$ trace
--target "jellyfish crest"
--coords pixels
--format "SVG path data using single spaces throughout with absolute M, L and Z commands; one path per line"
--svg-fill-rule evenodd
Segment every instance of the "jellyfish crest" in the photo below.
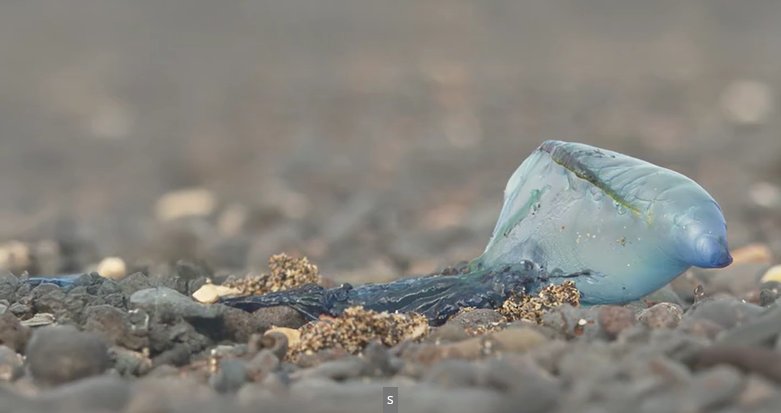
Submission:
M 676 257 L 688 265 L 704 268 L 721 268 L 729 265 L 732 261 L 727 242 L 727 226 L 720 207 L 704 190 L 700 191 L 695 187 L 685 187 L 675 192 L 664 206 L 665 214 L 671 222 L 668 227 L 670 242 L 667 246 Z

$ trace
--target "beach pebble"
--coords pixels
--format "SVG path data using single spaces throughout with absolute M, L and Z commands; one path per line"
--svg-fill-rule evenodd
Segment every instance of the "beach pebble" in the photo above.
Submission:
M 284 306 L 275 306 L 273 307 L 267 307 L 259 309 L 252 313 L 251 314 L 261 328 L 266 329 L 274 327 L 283 327 L 296 329 L 302 326 L 309 321 L 297 311 L 290 307 Z
M 178 371 L 166 368 L 167 373 L 174 373 L 173 377 L 167 375 L 147 377 L 135 383 L 130 399 L 124 409 L 124 413 L 173 412 L 207 412 L 232 411 L 229 398 L 222 398 L 218 399 L 216 391 L 206 383 L 197 382 L 191 379 L 185 379 L 177 378 Z M 221 405 L 217 404 L 218 400 L 223 401 Z
M 561 378 L 568 381 L 582 381 L 587 380 L 593 382 L 599 382 L 615 375 L 619 367 L 614 361 L 614 357 L 610 352 L 608 348 L 604 346 L 591 346 L 581 345 L 569 349 L 558 362 L 558 368 Z
M 26 345 L 31 333 L 29 329 L 21 324 L 18 318 L 10 313 L 0 314 L 0 344 L 5 346 L 16 352 L 22 352 Z
M 716 366 L 708 370 L 696 373 L 693 378 L 691 387 L 688 393 L 693 397 L 695 404 L 695 411 L 708 411 L 713 408 L 729 401 L 739 395 L 743 387 L 743 376 L 736 368 L 728 366 Z
M 15 298 L 15 294 L 20 283 L 17 277 L 10 273 L 0 270 L 0 299 L 7 300 L 10 302 Z
M 776 265 L 766 270 L 762 276 L 760 281 L 764 283 L 769 282 L 781 282 L 781 265 Z
M 574 307 L 568 304 L 565 304 L 543 314 L 542 319 L 542 325 L 550 328 L 567 338 L 582 337 L 592 338 L 600 336 L 601 329 L 598 323 L 598 316 L 599 306 L 585 307 Z
M 35 380 L 43 384 L 56 385 L 95 375 L 101 374 L 109 365 L 108 349 L 104 341 L 98 336 L 92 333 L 82 332 L 70 326 L 48 326 L 35 331 L 27 346 L 26 353 L 30 372 Z
M 68 307 L 66 304 L 66 292 L 59 287 L 53 284 L 42 284 L 32 289 L 31 293 L 32 297 L 32 302 L 35 312 L 40 313 L 49 313 L 54 315 L 57 319 L 71 316 Z
M 282 327 L 275 327 L 266 331 L 264 335 L 276 335 L 280 334 L 285 336 L 287 345 L 288 348 L 297 346 L 300 341 L 301 334 L 299 330 L 290 328 Z
M 433 365 L 429 371 L 423 376 L 423 381 L 437 385 L 446 388 L 455 388 L 476 386 L 478 383 L 478 367 L 473 363 L 462 360 L 453 359 L 451 360 L 444 360 Z
M 257 353 L 246 365 L 247 376 L 250 381 L 258 382 L 263 380 L 270 374 L 278 369 L 280 364 L 280 360 L 272 350 L 264 349 Z
M 314 367 L 303 370 L 296 371 L 291 377 L 295 380 L 310 378 L 323 378 L 338 381 L 353 379 L 363 376 L 367 370 L 367 364 L 364 360 L 357 356 L 349 356 L 338 359 L 324 362 Z
M 117 373 L 124 376 L 138 376 L 148 373 L 153 367 L 151 359 L 143 353 L 129 350 L 123 347 L 114 346 L 109 349 L 109 354 L 113 362 L 113 366 Z
M 678 330 L 693 337 L 698 337 L 710 340 L 714 339 L 726 329 L 715 322 L 708 319 L 699 319 L 689 318 L 687 319 L 682 319 L 679 325 Z
M 738 397 L 738 405 L 745 410 L 763 407 L 771 408 L 773 406 L 765 404 L 766 402 L 777 401 L 778 395 L 778 391 L 772 382 L 758 375 L 753 374 L 748 376 L 745 382 L 745 386 Z
M 664 303 L 659 303 L 641 311 L 637 317 L 638 321 L 647 327 L 653 329 L 665 328 L 670 329 L 677 327 L 681 320 L 683 315 L 683 310 L 679 305 L 663 302 Z
M 759 347 L 733 346 L 727 346 L 717 345 L 709 348 L 704 349 L 698 353 L 696 360 L 697 365 L 706 367 L 715 366 L 722 364 L 735 366 L 743 371 L 755 373 L 764 377 L 777 383 L 781 383 L 781 354 L 773 350 Z
M 607 336 L 614 339 L 621 331 L 634 325 L 635 321 L 635 315 L 633 310 L 629 308 L 621 306 L 601 306 L 598 311 L 598 323 Z
M 0 382 L 7 382 L 15 380 L 24 374 L 23 361 L 22 356 L 12 349 L 4 345 L 0 345 Z
M 467 339 L 471 337 L 460 322 L 451 322 L 450 320 L 441 326 L 432 329 L 428 337 L 431 341 L 447 343 L 450 342 L 456 342 Z
M 545 344 L 549 340 L 543 334 L 531 328 L 510 328 L 489 334 L 483 341 L 483 347 L 488 348 L 492 351 L 497 351 L 519 353 L 525 352 Z
M 112 375 L 100 375 L 77 380 L 43 392 L 36 398 L 46 407 L 45 411 L 78 412 L 90 411 L 99 412 L 121 411 L 127 403 L 131 394 L 131 384 Z
M 106 257 L 97 265 L 96 272 L 101 276 L 108 279 L 115 280 L 121 279 L 127 275 L 127 266 L 124 260 L 118 257 Z
M 125 294 L 129 296 L 138 291 L 150 288 L 154 286 L 149 277 L 141 272 L 135 272 L 125 277 L 118 281 L 121 291 Z
M 460 326 L 463 330 L 476 332 L 483 331 L 489 331 L 497 326 L 505 323 L 505 319 L 503 315 L 496 311 L 491 309 L 474 309 L 467 311 L 461 311 L 448 320 L 447 324 L 454 324 Z
M 280 332 L 270 332 L 266 334 L 253 334 L 250 338 L 248 344 L 248 354 L 254 354 L 260 351 L 266 350 L 270 351 L 280 360 L 284 359 L 288 350 L 288 336 Z
M 231 393 L 237 391 L 247 380 L 247 368 L 243 361 L 235 359 L 225 359 L 220 361 L 218 371 L 209 378 L 209 384 L 219 393 Z
M 148 339 L 144 333 L 136 330 L 129 320 L 127 312 L 121 310 L 115 307 L 107 305 L 89 306 L 85 311 L 85 317 L 84 330 L 94 332 L 102 336 L 107 342 L 119 345 L 132 350 L 140 350 L 148 345 Z
M 729 330 L 719 337 L 718 341 L 720 345 L 739 346 L 771 346 L 781 331 L 781 307 L 775 306 L 768 309 L 762 314 L 752 318 Z
M 235 288 L 225 286 L 206 283 L 193 293 L 192 296 L 196 301 L 207 304 L 218 302 L 221 297 L 241 295 L 241 291 Z
M 131 306 L 142 309 L 150 313 L 154 313 L 161 317 L 175 317 L 177 316 L 187 318 L 216 318 L 218 313 L 215 307 L 206 306 L 196 302 L 175 290 L 165 287 L 155 287 L 137 291 L 131 295 L 129 301 Z
M 716 323 L 725 328 L 730 328 L 737 324 L 757 315 L 765 311 L 762 307 L 745 302 L 733 296 L 719 295 L 696 303 L 684 314 L 683 319 L 707 319 Z

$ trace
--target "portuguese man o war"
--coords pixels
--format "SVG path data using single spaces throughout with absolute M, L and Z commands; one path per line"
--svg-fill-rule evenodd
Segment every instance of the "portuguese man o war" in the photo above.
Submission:
M 251 311 L 259 308 L 284 305 L 295 309 L 308 318 L 315 319 L 321 315 L 338 315 L 346 308 L 358 305 L 377 311 L 417 312 L 427 317 L 432 325 L 440 325 L 463 307 L 496 308 L 514 294 L 535 294 L 547 285 L 573 281 L 580 292 L 582 304 L 620 304 L 639 299 L 661 288 L 692 266 L 704 268 L 722 268 L 732 263 L 726 239 L 726 224 L 719 205 L 700 185 L 684 175 L 626 155 L 579 143 L 549 140 L 544 142 L 521 164 L 508 181 L 499 218 L 484 252 L 456 274 L 406 278 L 391 282 L 329 288 L 311 284 L 298 288 L 261 295 L 222 299 L 223 304 Z
M 463 307 L 497 308 L 512 294 L 534 294 L 546 285 L 571 280 L 581 293 L 581 302 L 585 304 L 620 304 L 641 298 L 659 289 L 692 266 L 707 268 L 725 267 L 732 262 L 726 239 L 726 224 L 719 205 L 699 184 L 681 174 L 629 156 L 583 144 L 550 140 L 545 142 L 520 165 L 508 182 L 500 215 L 485 252 L 469 264 L 463 273 L 403 279 L 383 284 L 347 285 L 331 289 L 314 286 L 257 296 L 225 299 L 223 303 L 251 311 L 261 307 L 287 304 L 312 319 L 321 314 L 336 315 L 349 306 L 358 305 L 377 311 L 419 312 L 437 326 Z
M 638 299 L 659 289 L 692 266 L 704 268 L 722 268 L 733 262 L 726 242 L 726 224 L 719 205 L 702 187 L 684 175 L 626 155 L 582 144 L 547 140 L 517 169 L 508 182 L 503 206 L 496 227 L 483 255 L 475 260 L 478 266 L 493 267 L 526 259 L 539 264 L 545 271 L 569 273 L 590 271 L 593 275 L 572 278 L 582 295 L 582 302 L 588 304 L 622 303 Z

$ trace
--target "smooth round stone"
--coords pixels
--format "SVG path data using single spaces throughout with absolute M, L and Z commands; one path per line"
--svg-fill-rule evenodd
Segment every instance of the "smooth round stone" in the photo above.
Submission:
M 103 373 L 108 367 L 110 363 L 107 345 L 100 337 L 92 333 L 82 332 L 71 326 L 48 326 L 34 332 L 26 350 L 29 369 L 32 376 L 39 383 L 50 385 L 56 385 Z
M 683 310 L 679 305 L 663 302 L 654 305 L 640 312 L 638 319 L 642 324 L 652 329 L 660 329 L 662 328 L 673 329 L 679 325 L 683 315 Z
M 17 352 L 22 352 L 31 334 L 29 328 L 22 325 L 17 317 L 10 313 L 0 314 L 0 344 L 4 345 Z

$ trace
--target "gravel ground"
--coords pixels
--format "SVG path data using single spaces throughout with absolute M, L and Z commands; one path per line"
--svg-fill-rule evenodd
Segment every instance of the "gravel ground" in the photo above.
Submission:
M 271 411 L 379 411 L 383 386 L 399 386 L 400 411 L 617 412 L 777 411 L 781 396 L 781 304 L 777 303 L 781 246 L 781 100 L 780 5 L 773 1 L 628 2 L 619 0 L 526 2 L 504 0 L 470 1 L 209 1 L 124 2 L 46 0 L 0 3 L 0 345 L 0 411 L 121 411 L 130 412 Z M 335 348 L 291 358 L 295 332 L 306 322 L 292 310 L 277 307 L 252 314 L 190 298 L 206 282 L 220 283 L 264 272 L 270 255 L 282 252 L 311 259 L 328 283 L 384 281 L 406 275 L 430 273 L 481 253 L 498 214 L 505 181 L 525 156 L 544 139 L 578 140 L 640 157 L 691 176 L 711 192 L 724 209 L 736 264 L 720 271 L 690 271 L 651 298 L 624 306 L 558 307 L 531 321 L 510 321 L 490 309 L 466 312 L 414 339 L 372 342 L 356 355 Z M 82 274 L 74 288 L 24 283 L 29 275 Z
M 497 311 L 485 309 L 461 312 L 446 323 L 409 339 L 385 340 L 379 326 L 361 329 L 356 323 L 340 325 L 351 344 L 295 354 L 291 351 L 306 321 L 294 311 L 283 307 L 263 309 L 250 313 L 217 304 L 202 304 L 188 297 L 217 276 L 205 267 L 183 261 L 159 273 L 136 272 L 113 281 L 96 273 L 80 275 L 75 285 L 65 288 L 45 283 L 32 287 L 26 280 L 7 273 L 0 280 L 0 378 L 3 382 L 2 405 L 6 411 L 133 411 L 256 411 L 261 406 L 269 411 L 372 411 L 380 408 L 382 387 L 398 387 L 401 411 L 516 411 L 533 412 L 567 411 L 654 412 L 681 411 L 774 411 L 781 400 L 781 301 L 779 297 L 778 269 L 755 273 L 765 257 L 754 247 L 737 251 L 732 277 L 740 276 L 743 282 L 724 284 L 710 274 L 690 272 L 662 291 L 642 301 L 620 306 L 579 307 L 567 304 L 544 311 L 539 319 L 510 321 Z M 355 337 L 371 337 L 357 347 Z

